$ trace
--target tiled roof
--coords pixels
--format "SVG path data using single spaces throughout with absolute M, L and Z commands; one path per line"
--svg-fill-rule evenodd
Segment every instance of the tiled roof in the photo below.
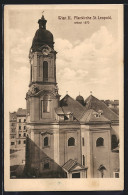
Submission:
M 9 115 L 10 119 L 11 120 L 16 120 L 17 116 L 16 117 L 16 112 L 12 112 L 14 113 L 9 113 L 10 117 Z
M 82 115 L 82 114 L 84 111 L 84 106 L 83 106 L 77 101 L 72 98 L 68 95 L 67 95 L 60 101 L 60 105 L 65 113 L 66 111 L 67 113 L 67 110 L 72 113 L 73 113 L 73 115 L 78 121 Z
M 60 107 L 56 109 L 55 110 L 57 115 L 63 115 L 64 113 L 61 107 Z
M 71 159 L 69 160 L 62 166 L 65 170 L 69 171 L 74 165 L 76 165 L 77 162 Z
M 104 117 L 105 117 L 110 120 L 113 121 L 117 121 L 119 120 L 119 116 L 109 108 L 106 104 L 99 100 L 95 97 L 91 95 L 85 100 L 86 105 L 85 108 L 85 113 L 86 111 L 86 110 L 93 109 L 97 112 L 100 110 L 103 110 L 103 113 Z
M 109 120 L 102 115 L 101 115 L 98 117 L 96 117 L 96 114 L 98 114 L 98 112 L 96 112 L 92 109 L 89 109 L 88 111 L 87 109 L 80 120 L 81 122 L 90 123 L 96 122 L 94 123 L 99 122 L 105 122 L 110 123 L 110 120 Z
M 65 170 L 68 171 L 68 172 L 73 170 L 77 165 L 78 167 L 79 165 L 80 169 L 85 169 L 85 167 L 81 165 L 76 161 L 71 159 L 70 159 L 61 167 Z
M 16 115 L 19 116 L 26 116 L 26 109 L 19 108 L 17 111 Z

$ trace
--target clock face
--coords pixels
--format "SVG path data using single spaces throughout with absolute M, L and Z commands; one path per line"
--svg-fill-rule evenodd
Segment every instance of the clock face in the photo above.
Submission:
M 42 52 L 44 55 L 48 55 L 49 54 L 49 50 L 46 48 L 45 47 L 42 51 Z

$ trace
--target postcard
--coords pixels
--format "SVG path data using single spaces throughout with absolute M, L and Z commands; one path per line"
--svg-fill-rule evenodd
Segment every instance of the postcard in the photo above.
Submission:
M 124 147 L 123 110 L 124 108 L 123 95 L 124 66 L 123 61 L 123 5 L 109 4 L 95 5 L 42 5 L 5 5 L 4 8 L 4 185 L 5 191 L 73 191 L 114 190 L 123 190 L 124 186 Z

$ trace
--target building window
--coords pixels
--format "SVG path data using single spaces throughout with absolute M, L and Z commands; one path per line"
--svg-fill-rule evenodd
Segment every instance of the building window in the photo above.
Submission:
M 24 133 L 24 137 L 26 137 L 26 133 Z
M 49 113 L 50 111 L 50 100 L 48 96 L 49 95 L 45 95 L 43 98 L 43 100 L 41 102 L 42 111 L 42 115 L 43 117 L 43 113 Z
M 112 135 L 111 138 L 111 148 L 112 150 L 116 148 L 117 146 L 118 148 L 118 143 L 117 136 L 116 135 Z
M 49 62 L 45 61 L 43 63 L 43 79 L 44 83 L 46 81 L 48 81 L 48 63 Z
M 19 123 L 21 123 L 21 119 L 19 119 Z
M 68 139 L 68 146 L 75 146 L 75 139 L 72 137 Z
M 44 146 L 48 146 L 48 137 L 45 137 L 44 140 Z
M 11 142 L 11 145 L 15 145 L 15 142 Z
M 11 129 L 12 132 L 15 132 L 15 129 Z
M 21 130 L 21 126 L 19 126 L 19 130 Z
M 104 139 L 101 137 L 99 137 L 96 141 L 96 145 L 97 147 L 102 146 L 104 146 Z
M 19 134 L 19 137 L 21 137 L 21 134 Z
M 82 137 L 82 144 L 84 147 L 84 137 Z
M 119 178 L 119 172 L 114 172 L 114 178 Z
M 100 165 L 98 169 L 100 173 L 102 179 L 104 177 L 104 173 L 106 169 L 103 165 Z
M 26 140 L 24 140 L 24 144 L 26 144 Z
M 86 156 L 82 155 L 83 159 L 83 164 L 85 167 L 85 157 Z
M 49 169 L 50 167 L 48 162 L 46 163 L 44 163 L 44 169 Z
M 80 173 L 72 173 L 72 178 L 80 178 Z
M 18 144 L 21 144 L 21 141 L 19 139 Z
M 24 130 L 26 130 L 26 126 L 24 126 Z
M 24 119 L 24 122 L 26 122 L 26 119 Z

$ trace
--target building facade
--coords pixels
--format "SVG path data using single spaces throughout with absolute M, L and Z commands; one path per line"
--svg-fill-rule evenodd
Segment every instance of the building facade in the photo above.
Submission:
M 26 127 L 26 109 L 19 108 L 17 111 L 18 112 L 9 113 L 10 115 L 10 149 L 18 148 L 22 148 L 25 147 L 26 141 L 27 132 Z
M 16 112 L 12 112 L 14 113 L 9 113 L 9 121 L 10 135 L 10 149 L 17 147 L 16 146 L 16 127 L 17 121 Z
M 115 177 L 115 172 L 117 177 L 119 177 L 119 148 L 118 150 L 119 119 L 118 115 L 108 108 L 106 104 L 91 95 L 84 101 L 83 97 L 77 97 L 75 100 L 67 94 L 63 99 L 60 100 L 56 79 L 56 55 L 57 53 L 54 49 L 54 38 L 52 33 L 46 29 L 46 24 L 47 22 L 43 15 L 42 18 L 38 20 L 39 27 L 34 36 L 29 56 L 30 62 L 30 80 L 29 89 L 26 95 L 27 108 L 26 109 L 27 128 L 28 134 L 26 146 L 26 174 L 30 177 L 55 178 L 59 177 L 76 178 L 103 178 Z

